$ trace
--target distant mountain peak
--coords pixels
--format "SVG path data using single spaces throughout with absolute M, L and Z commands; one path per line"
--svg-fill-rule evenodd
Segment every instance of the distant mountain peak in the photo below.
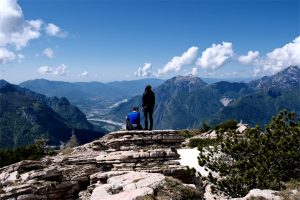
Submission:
M 203 81 L 203 80 L 196 76 L 191 75 L 187 75 L 183 76 L 184 75 L 180 75 L 176 76 L 166 81 L 166 83 L 169 82 L 169 83 L 182 84 L 180 83 L 187 84 L 194 84 L 203 86 L 208 84 Z
M 6 87 L 7 86 L 11 84 L 9 83 L 3 79 L 1 79 L 0 82 L 0 88 Z
M 300 68 L 296 66 L 290 66 L 279 72 L 269 77 L 267 76 L 263 77 L 260 79 L 251 82 L 250 84 L 253 88 L 253 86 L 258 89 L 268 90 L 272 88 L 277 89 L 282 89 L 286 90 L 287 89 L 300 88 Z
M 291 66 L 282 71 L 288 70 L 286 71 L 290 72 L 293 72 L 298 71 L 299 73 L 300 69 L 298 66 Z
M 199 89 L 207 85 L 207 83 L 206 83 L 198 77 L 189 75 L 185 76 L 179 75 L 165 81 L 162 85 L 157 88 L 157 90 L 163 91 L 165 91 L 161 93 L 172 95 L 175 96 L 180 93 L 183 92 L 191 92 L 195 90 Z
M 288 75 L 299 75 L 300 73 L 300 68 L 296 66 L 290 66 L 274 75 L 272 76 L 279 75 L 285 75 L 283 74 Z

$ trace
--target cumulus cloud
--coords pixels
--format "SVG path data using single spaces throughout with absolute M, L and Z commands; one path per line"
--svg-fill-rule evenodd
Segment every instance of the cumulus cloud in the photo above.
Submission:
M 82 75 L 80 76 L 87 77 L 89 73 L 86 71 L 85 71 L 80 74 Z
M 275 73 L 282 70 L 287 67 L 294 65 L 300 66 L 300 36 L 297 36 L 292 42 L 287 44 L 280 48 L 275 49 L 267 54 L 265 58 L 260 60 L 257 66 L 254 71 L 255 71 L 255 75 L 259 74 L 260 73 Z
M 215 70 L 221 67 L 228 59 L 232 58 L 233 54 L 232 43 L 226 42 L 222 42 L 222 44 L 214 44 L 210 47 L 206 49 L 206 50 L 202 52 L 202 56 L 197 60 L 196 65 L 208 70 Z
M 149 76 L 153 73 L 151 73 L 151 68 L 152 64 L 150 63 L 145 63 L 143 67 L 141 68 L 140 66 L 138 69 L 134 74 L 135 76 L 142 77 Z
M 1 0 L 0 3 L 0 26 L 1 34 L 5 33 L 9 33 L 17 31 L 18 28 L 14 25 L 21 25 L 23 22 L 22 18 L 23 16 L 22 10 L 20 6 L 17 4 L 16 0 Z
M 0 3 L 0 46 L 4 47 L 8 45 L 13 47 L 17 50 L 19 50 L 27 45 L 30 40 L 36 39 L 40 37 L 41 33 L 40 34 L 42 24 L 43 24 L 42 20 L 24 20 L 23 13 L 21 8 L 18 4 L 16 0 L 1 0 Z
M 64 64 L 62 64 L 56 68 L 53 72 L 54 75 L 64 76 L 65 75 L 68 73 L 67 66 Z
M 197 76 L 198 72 L 198 68 L 194 67 L 193 69 L 192 67 L 191 75 L 196 76 Z
M 12 52 L 6 49 L 7 48 L 1 48 L 0 46 L 0 63 L 3 64 L 4 64 L 15 59 L 18 56 L 14 55 L 16 54 Z
M 198 47 L 192 46 L 185 52 L 180 56 L 176 56 L 171 59 L 163 68 L 158 70 L 158 75 L 166 74 L 166 73 L 174 71 L 178 71 L 184 66 L 192 64 L 196 58 L 198 50 Z
M 43 54 L 49 58 L 53 58 L 54 56 L 54 51 L 50 48 L 46 48 L 45 50 L 44 48 Z
M 58 67 L 54 68 L 54 69 L 48 66 L 44 66 L 40 67 L 37 71 L 42 74 L 44 75 L 49 74 L 63 76 L 67 74 L 68 73 L 67 66 L 64 64 L 59 65 Z
M 259 52 L 258 51 L 252 52 L 254 51 L 249 51 L 247 55 L 243 55 L 238 57 L 238 61 L 242 64 L 243 64 L 247 65 L 251 63 L 259 56 Z
M 47 34 L 47 35 L 55 37 L 66 37 L 67 33 L 63 31 L 56 25 L 52 23 L 49 23 L 46 27 L 45 29 Z
M 13 54 L 17 54 L 16 52 L 27 46 L 30 41 L 36 39 L 40 38 L 42 33 L 42 28 L 45 26 L 43 21 L 41 19 L 31 20 L 25 20 L 22 9 L 16 0 L 0 0 L 0 47 L 5 49 Z M 48 35 L 48 29 L 54 35 L 52 36 L 62 37 L 66 35 L 60 28 L 53 24 L 48 24 L 46 27 L 46 31 Z M 17 57 L 10 56 L 10 59 L 5 59 L 5 62 L 15 60 Z M 0 58 L 2 64 L 4 59 Z M 2 48 L 2 53 L 4 52 Z
M 53 71 L 51 67 L 47 66 L 43 66 L 39 68 L 38 69 L 37 71 L 42 74 L 44 75 L 53 73 Z

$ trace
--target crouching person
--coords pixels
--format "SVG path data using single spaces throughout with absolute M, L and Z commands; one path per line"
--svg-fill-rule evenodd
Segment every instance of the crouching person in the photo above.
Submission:
M 132 111 L 126 116 L 126 130 L 142 130 L 142 126 L 140 124 L 140 113 L 138 108 L 136 107 L 134 107 Z

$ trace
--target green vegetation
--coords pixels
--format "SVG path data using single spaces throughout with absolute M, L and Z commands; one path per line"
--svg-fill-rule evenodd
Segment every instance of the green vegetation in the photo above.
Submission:
M 39 140 L 33 144 L 26 146 L 17 148 L 13 150 L 0 150 L 0 167 L 6 166 L 20 161 L 23 160 L 38 160 L 47 154 L 44 148 L 45 144 L 43 140 Z M 50 154 L 53 154 L 53 152 L 50 152 Z
M 226 121 L 216 126 L 215 129 L 222 132 L 233 130 L 236 130 L 237 128 L 237 126 L 238 122 L 236 120 L 232 119 L 227 121 Z
M 217 144 L 219 144 L 221 140 L 219 139 L 221 138 L 195 138 L 191 139 L 189 143 L 189 147 L 198 147 L 199 151 L 200 150 L 205 147 L 210 146 Z
M 202 149 L 199 158 L 199 164 L 204 165 L 213 170 L 219 172 L 224 179 L 214 180 L 216 188 L 233 197 L 241 197 L 247 194 L 252 188 L 281 190 L 285 188 L 284 183 L 294 179 L 300 181 L 300 150 L 299 146 L 300 142 L 300 118 L 297 120 L 295 113 L 281 112 L 268 124 L 264 134 L 258 127 L 247 130 L 244 136 L 239 135 L 233 131 L 229 131 L 228 136 L 224 137 L 222 144 L 209 149 Z M 221 155 L 216 157 L 216 154 Z
M 202 125 L 201 130 L 204 132 L 206 132 L 210 130 L 212 128 L 205 122 L 203 122 Z
M 4 86 L 0 88 L 0 148 L 11 149 L 32 144 L 35 139 L 43 137 L 48 139 L 48 144 L 58 146 L 62 140 L 62 142 L 66 142 L 71 134 L 71 130 L 75 129 L 78 140 L 81 144 L 88 142 L 105 134 L 97 129 L 94 131 L 93 127 L 86 119 L 84 114 L 76 107 L 71 105 L 66 98 L 48 97 L 8 83 L 1 80 Z

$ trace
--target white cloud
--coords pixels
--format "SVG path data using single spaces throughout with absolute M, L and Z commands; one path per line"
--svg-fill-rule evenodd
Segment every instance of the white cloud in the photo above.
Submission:
M 1 48 L 0 46 L 0 64 L 4 64 L 15 59 L 16 57 L 15 53 L 12 52 L 6 49 L 7 48 Z
M 292 65 L 300 66 L 300 35 L 293 40 L 293 42 L 287 44 L 280 48 L 275 49 L 271 52 L 267 53 L 266 58 L 260 60 L 257 66 L 254 70 L 256 75 L 260 73 L 275 73 L 282 70 L 287 67 L 291 66 Z
M 141 77 L 150 76 L 151 74 L 151 68 L 152 64 L 150 63 L 145 63 L 142 69 L 140 66 L 138 69 L 134 74 L 136 76 Z
M 23 14 L 22 9 L 16 0 L 0 0 L 0 48 L 4 48 L 14 54 L 18 54 L 16 52 L 27 46 L 30 41 L 40 38 L 42 33 L 42 28 L 44 23 L 41 19 L 33 20 L 26 20 Z M 50 26 L 49 30 L 51 29 L 55 36 L 63 37 L 67 35 L 58 27 L 52 24 L 54 26 Z M 7 63 L 7 61 L 12 61 L 17 58 L 15 55 L 14 59 L 5 59 Z M 58 30 L 58 31 L 53 28 L 55 26 Z M 46 28 L 51 24 L 50 22 Z M 2 60 L 1 63 L 5 63 Z M 12 56 L 9 57 L 12 58 Z
M 248 51 L 248 54 L 246 55 L 239 56 L 238 61 L 242 64 L 243 64 L 247 65 L 251 63 L 259 56 L 259 52 L 258 51 L 252 52 L 254 51 Z
M 42 74 L 44 75 L 48 74 L 52 74 L 53 72 L 52 68 L 48 66 L 44 66 L 40 67 L 37 71 Z
M 167 73 L 173 71 L 178 71 L 184 66 L 192 64 L 195 59 L 197 55 L 198 47 L 192 46 L 185 52 L 180 56 L 176 56 L 171 59 L 164 67 L 164 68 L 158 70 L 158 75 L 166 74 Z
M 81 73 L 81 76 L 86 77 L 90 74 L 86 71 L 85 71 Z
M 0 29 L 1 33 L 7 33 L 14 32 L 16 29 L 15 25 L 21 24 L 23 23 L 22 19 L 23 15 L 21 7 L 18 5 L 16 0 L 1 0 L 0 3 Z
M 202 52 L 202 56 L 197 60 L 196 64 L 201 67 L 208 70 L 215 70 L 219 68 L 230 58 L 232 58 L 233 54 L 232 43 L 224 42 L 221 43 L 223 44 L 214 44 L 210 47 L 206 49 L 206 50 Z
M 45 50 L 44 48 L 43 54 L 49 58 L 53 58 L 54 56 L 54 51 L 50 48 L 46 48 Z
M 65 64 L 62 64 L 60 65 L 54 69 L 48 66 L 44 66 L 40 67 L 37 71 L 42 74 L 44 75 L 49 74 L 63 76 L 67 74 L 68 74 L 69 70 L 68 72 L 67 67 Z
M 39 38 L 41 34 L 40 32 L 42 24 L 43 24 L 42 20 L 24 20 L 23 13 L 21 8 L 18 4 L 16 0 L 1 0 L 0 3 L 0 46 L 4 47 L 11 46 L 18 50 L 26 46 L 29 41 L 35 39 Z
M 194 67 L 194 69 L 193 67 L 191 73 L 193 76 L 197 76 L 198 72 L 198 68 Z
M 53 69 L 53 74 L 56 75 L 63 76 L 67 74 L 68 73 L 67 66 L 64 64 L 62 64 L 59 66 L 54 70 Z
M 56 25 L 52 23 L 49 23 L 46 27 L 45 29 L 47 34 L 47 35 L 55 37 L 67 37 L 65 36 L 68 34 L 63 31 Z

